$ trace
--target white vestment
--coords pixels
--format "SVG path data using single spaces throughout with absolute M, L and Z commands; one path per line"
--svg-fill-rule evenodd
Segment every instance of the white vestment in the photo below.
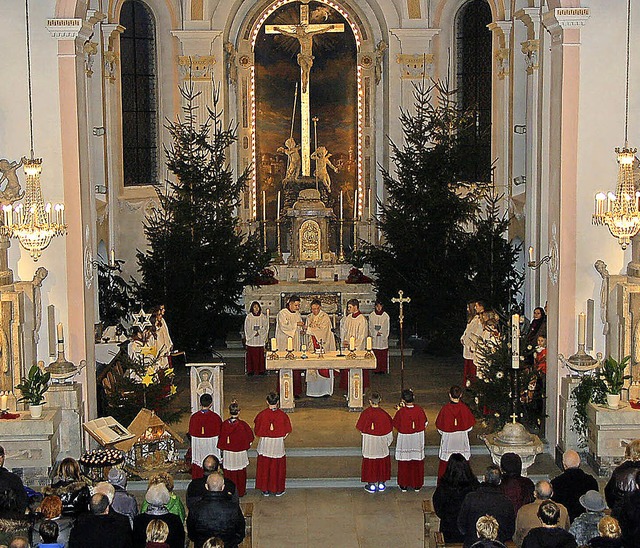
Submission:
M 369 334 L 372 338 L 372 348 L 378 350 L 388 349 L 388 343 L 390 324 L 390 319 L 388 314 L 384 311 L 379 315 L 374 311 L 369 316 Z
M 482 335 L 483 327 L 479 314 L 476 314 L 467 325 L 463 334 L 460 340 L 463 347 L 463 358 L 466 359 L 473 360 L 475 356 L 475 349 L 478 341 Z
M 157 354 L 159 357 L 156 364 L 161 368 L 166 368 L 169 364 L 167 356 L 171 351 L 173 347 L 172 339 L 169 334 L 168 327 L 166 322 L 163 318 L 161 327 L 156 327 L 156 334 L 155 345 Z
M 462 454 L 466 460 L 470 460 L 471 453 L 468 432 L 471 432 L 472 427 L 464 431 L 448 432 L 437 431 L 442 435 L 439 453 L 439 460 L 448 461 L 451 454 L 456 453 Z
M 336 350 L 335 338 L 331 329 L 332 327 L 330 317 L 324 311 L 320 310 L 316 316 L 312 313 L 306 318 L 307 332 L 308 336 L 314 336 L 318 342 L 322 341 L 324 349 L 328 352 Z M 307 390 L 306 391 L 307 396 L 314 397 L 320 397 L 333 394 L 334 384 L 334 374 L 333 369 L 329 369 L 329 377 L 327 378 L 319 374 L 317 370 L 307 370 L 306 375 Z M 309 339 L 308 351 L 313 353 L 313 345 Z
M 393 433 L 391 432 L 387 434 L 380 436 L 362 433 L 362 457 L 369 459 L 377 459 L 387 457 L 389 454 L 389 447 L 393 440 Z
M 424 431 L 408 434 L 398 433 L 396 441 L 395 457 L 397 461 L 401 461 L 424 460 L 424 447 L 425 443 L 424 438 Z
M 299 312 L 291 312 L 288 308 L 284 308 L 276 315 L 276 323 L 275 338 L 276 338 L 279 351 L 285 351 L 287 348 L 287 341 L 290 336 L 293 340 L 293 351 L 300 351 L 301 340 L 300 336 L 301 330 L 300 326 L 297 326 L 298 322 L 302 322 L 302 318 Z
M 257 454 L 263 456 L 270 458 L 280 458 L 286 455 L 284 441 L 286 436 L 282 437 L 261 437 L 256 448 Z
M 245 468 L 249 465 L 249 461 L 246 450 L 236 452 L 227 450 L 223 450 L 222 453 L 223 462 L 223 466 L 225 470 L 241 470 Z
M 201 466 L 204 459 L 209 455 L 214 455 L 219 458 L 221 457 L 221 453 L 217 446 L 219 436 L 203 438 L 192 436 L 191 438 L 192 462 Z
M 260 347 L 264 346 L 268 336 L 269 325 L 267 316 L 263 314 L 256 316 L 251 312 L 248 313 L 245 319 L 244 326 L 244 333 L 246 344 L 246 346 L 256 347 Z
M 351 314 L 344 316 L 341 322 L 341 339 L 342 347 L 348 346 L 351 337 L 354 337 L 355 341 L 355 350 L 365 350 L 366 342 L 366 338 L 368 335 L 368 324 L 366 318 L 362 313 L 355 317 Z

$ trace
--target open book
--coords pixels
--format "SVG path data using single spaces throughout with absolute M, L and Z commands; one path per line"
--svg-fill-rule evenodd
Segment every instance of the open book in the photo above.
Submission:
M 104 446 L 111 445 L 134 437 L 134 435 L 111 416 L 98 418 L 87 422 L 82 427 L 99 443 Z

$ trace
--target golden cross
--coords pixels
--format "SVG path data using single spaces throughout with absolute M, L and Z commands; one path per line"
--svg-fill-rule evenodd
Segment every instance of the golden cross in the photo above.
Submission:
M 404 318 L 403 308 L 403 304 L 411 302 L 411 297 L 403 297 L 404 293 L 403 290 L 399 290 L 398 295 L 400 296 L 397 298 L 393 298 L 390 300 L 394 303 L 399 303 L 399 321 L 400 325 L 402 327 Z

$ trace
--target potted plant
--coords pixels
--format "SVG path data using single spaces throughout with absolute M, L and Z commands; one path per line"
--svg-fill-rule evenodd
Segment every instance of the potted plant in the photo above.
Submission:
M 606 386 L 606 392 L 607 404 L 609 408 L 616 409 L 619 407 L 621 391 L 624 385 L 624 381 L 630 377 L 625 375 L 625 370 L 630 360 L 631 356 L 627 356 L 618 362 L 613 357 L 609 356 L 605 361 L 600 372 L 600 376 Z
M 28 403 L 30 412 L 32 418 L 40 418 L 42 413 L 42 409 L 44 402 L 44 394 L 48 391 L 49 387 L 50 373 L 42 370 L 39 366 L 34 364 L 29 371 L 27 377 L 23 377 L 21 382 L 16 388 L 20 390 L 22 395 L 18 400 Z

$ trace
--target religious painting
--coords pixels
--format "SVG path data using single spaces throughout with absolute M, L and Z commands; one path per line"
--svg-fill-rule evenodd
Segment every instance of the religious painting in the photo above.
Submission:
M 256 170 L 258 210 L 271 220 L 276 218 L 278 192 L 281 197 L 281 208 L 292 206 L 300 189 L 317 187 L 325 204 L 333 209 L 337 217 L 340 213 L 340 195 L 342 191 L 344 218 L 351 219 L 357 184 L 357 53 L 355 36 L 347 20 L 336 10 L 320 2 L 291 2 L 277 9 L 266 19 L 257 36 L 254 49 L 256 117 Z

